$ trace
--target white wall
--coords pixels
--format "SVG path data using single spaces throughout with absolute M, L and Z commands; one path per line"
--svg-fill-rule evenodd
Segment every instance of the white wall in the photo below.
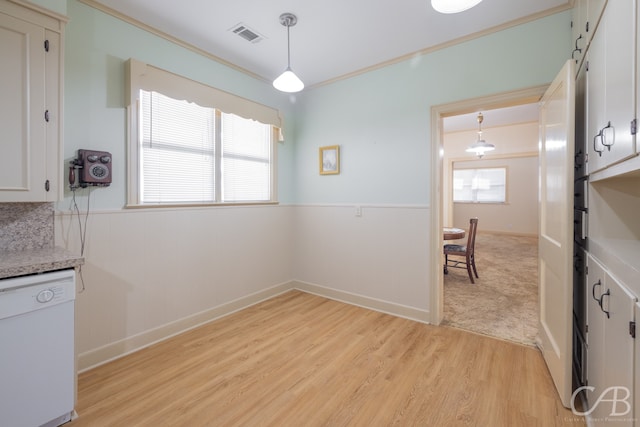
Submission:
M 479 203 L 454 203 L 452 226 L 467 229 L 469 225 L 469 218 L 478 217 L 478 232 L 488 232 L 537 236 L 538 230 L 538 162 L 537 155 L 527 157 L 514 157 L 501 159 L 459 162 L 455 162 L 454 168 L 507 167 L 507 202 L 499 204 Z
M 79 354 L 79 368 L 83 369 L 153 342 L 159 339 L 291 288 L 293 243 L 292 230 L 293 208 L 281 206 L 241 207 L 174 209 L 145 209 L 130 211 L 95 211 L 88 216 L 86 227 L 85 264 L 82 268 L 84 290 L 77 294 L 77 350 Z M 55 233 L 58 244 L 80 253 L 80 236 L 77 214 L 57 214 Z M 85 222 L 84 212 L 79 221 Z
M 465 152 L 466 148 L 477 139 L 477 131 L 466 131 L 444 133 L 444 156 L 443 179 L 445 211 L 445 224 L 467 229 L 470 217 L 479 217 L 479 231 L 487 231 L 512 234 L 537 235 L 538 229 L 538 122 L 534 122 L 495 127 L 483 127 L 483 137 L 497 148 L 480 159 Z M 507 202 L 503 204 L 484 204 L 454 203 L 451 186 L 452 172 L 453 167 L 459 168 L 494 167 L 507 167 Z
M 357 207 L 350 205 L 320 205 L 316 206 L 299 206 L 295 210 L 294 256 L 292 262 L 296 286 L 302 289 L 350 302 L 418 320 L 429 322 L 428 302 L 428 277 L 427 258 L 429 251 L 427 243 L 430 239 L 428 208 L 415 206 L 393 206 L 359 205 L 362 216 L 356 216 Z

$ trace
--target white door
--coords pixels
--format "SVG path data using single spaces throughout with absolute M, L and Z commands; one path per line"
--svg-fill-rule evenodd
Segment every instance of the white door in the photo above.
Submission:
M 540 145 L 539 149 L 540 177 L 539 284 L 540 319 L 540 336 L 543 355 L 564 407 L 569 407 L 572 393 L 571 371 L 572 353 L 572 289 L 573 177 L 575 104 L 574 83 L 574 61 L 568 60 L 543 97 L 540 103 Z

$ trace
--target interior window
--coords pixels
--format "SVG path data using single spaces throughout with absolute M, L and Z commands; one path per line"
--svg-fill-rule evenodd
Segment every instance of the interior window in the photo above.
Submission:
M 470 169 L 453 169 L 453 190 L 454 202 L 483 203 L 502 203 L 506 202 L 506 167 L 498 168 Z

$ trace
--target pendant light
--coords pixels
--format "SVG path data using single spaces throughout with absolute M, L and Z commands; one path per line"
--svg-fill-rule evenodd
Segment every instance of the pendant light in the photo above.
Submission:
M 431 0 L 431 4 L 434 9 L 440 13 L 449 14 L 462 12 L 473 7 L 481 2 L 483 0 Z
M 467 148 L 466 152 L 474 153 L 479 157 L 477 158 L 482 158 L 486 152 L 491 151 L 495 149 L 494 145 L 486 142 L 482 137 L 482 132 L 481 125 L 483 121 L 483 116 L 481 112 L 477 116 L 478 128 L 478 136 L 477 141 L 468 148 Z
M 273 86 L 280 91 L 292 93 L 301 91 L 304 87 L 304 83 L 299 79 L 291 69 L 290 64 L 290 38 L 289 31 L 290 27 L 296 25 L 297 21 L 297 17 L 291 13 L 282 13 L 279 18 L 281 24 L 287 27 L 287 47 L 288 61 L 286 70 L 277 78 L 273 82 Z

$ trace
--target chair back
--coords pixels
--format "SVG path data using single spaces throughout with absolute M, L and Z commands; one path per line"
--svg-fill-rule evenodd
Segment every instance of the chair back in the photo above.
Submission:
M 470 225 L 468 235 L 467 250 L 468 254 L 473 256 L 475 243 L 477 226 L 478 222 L 478 218 L 474 218 L 470 218 Z

